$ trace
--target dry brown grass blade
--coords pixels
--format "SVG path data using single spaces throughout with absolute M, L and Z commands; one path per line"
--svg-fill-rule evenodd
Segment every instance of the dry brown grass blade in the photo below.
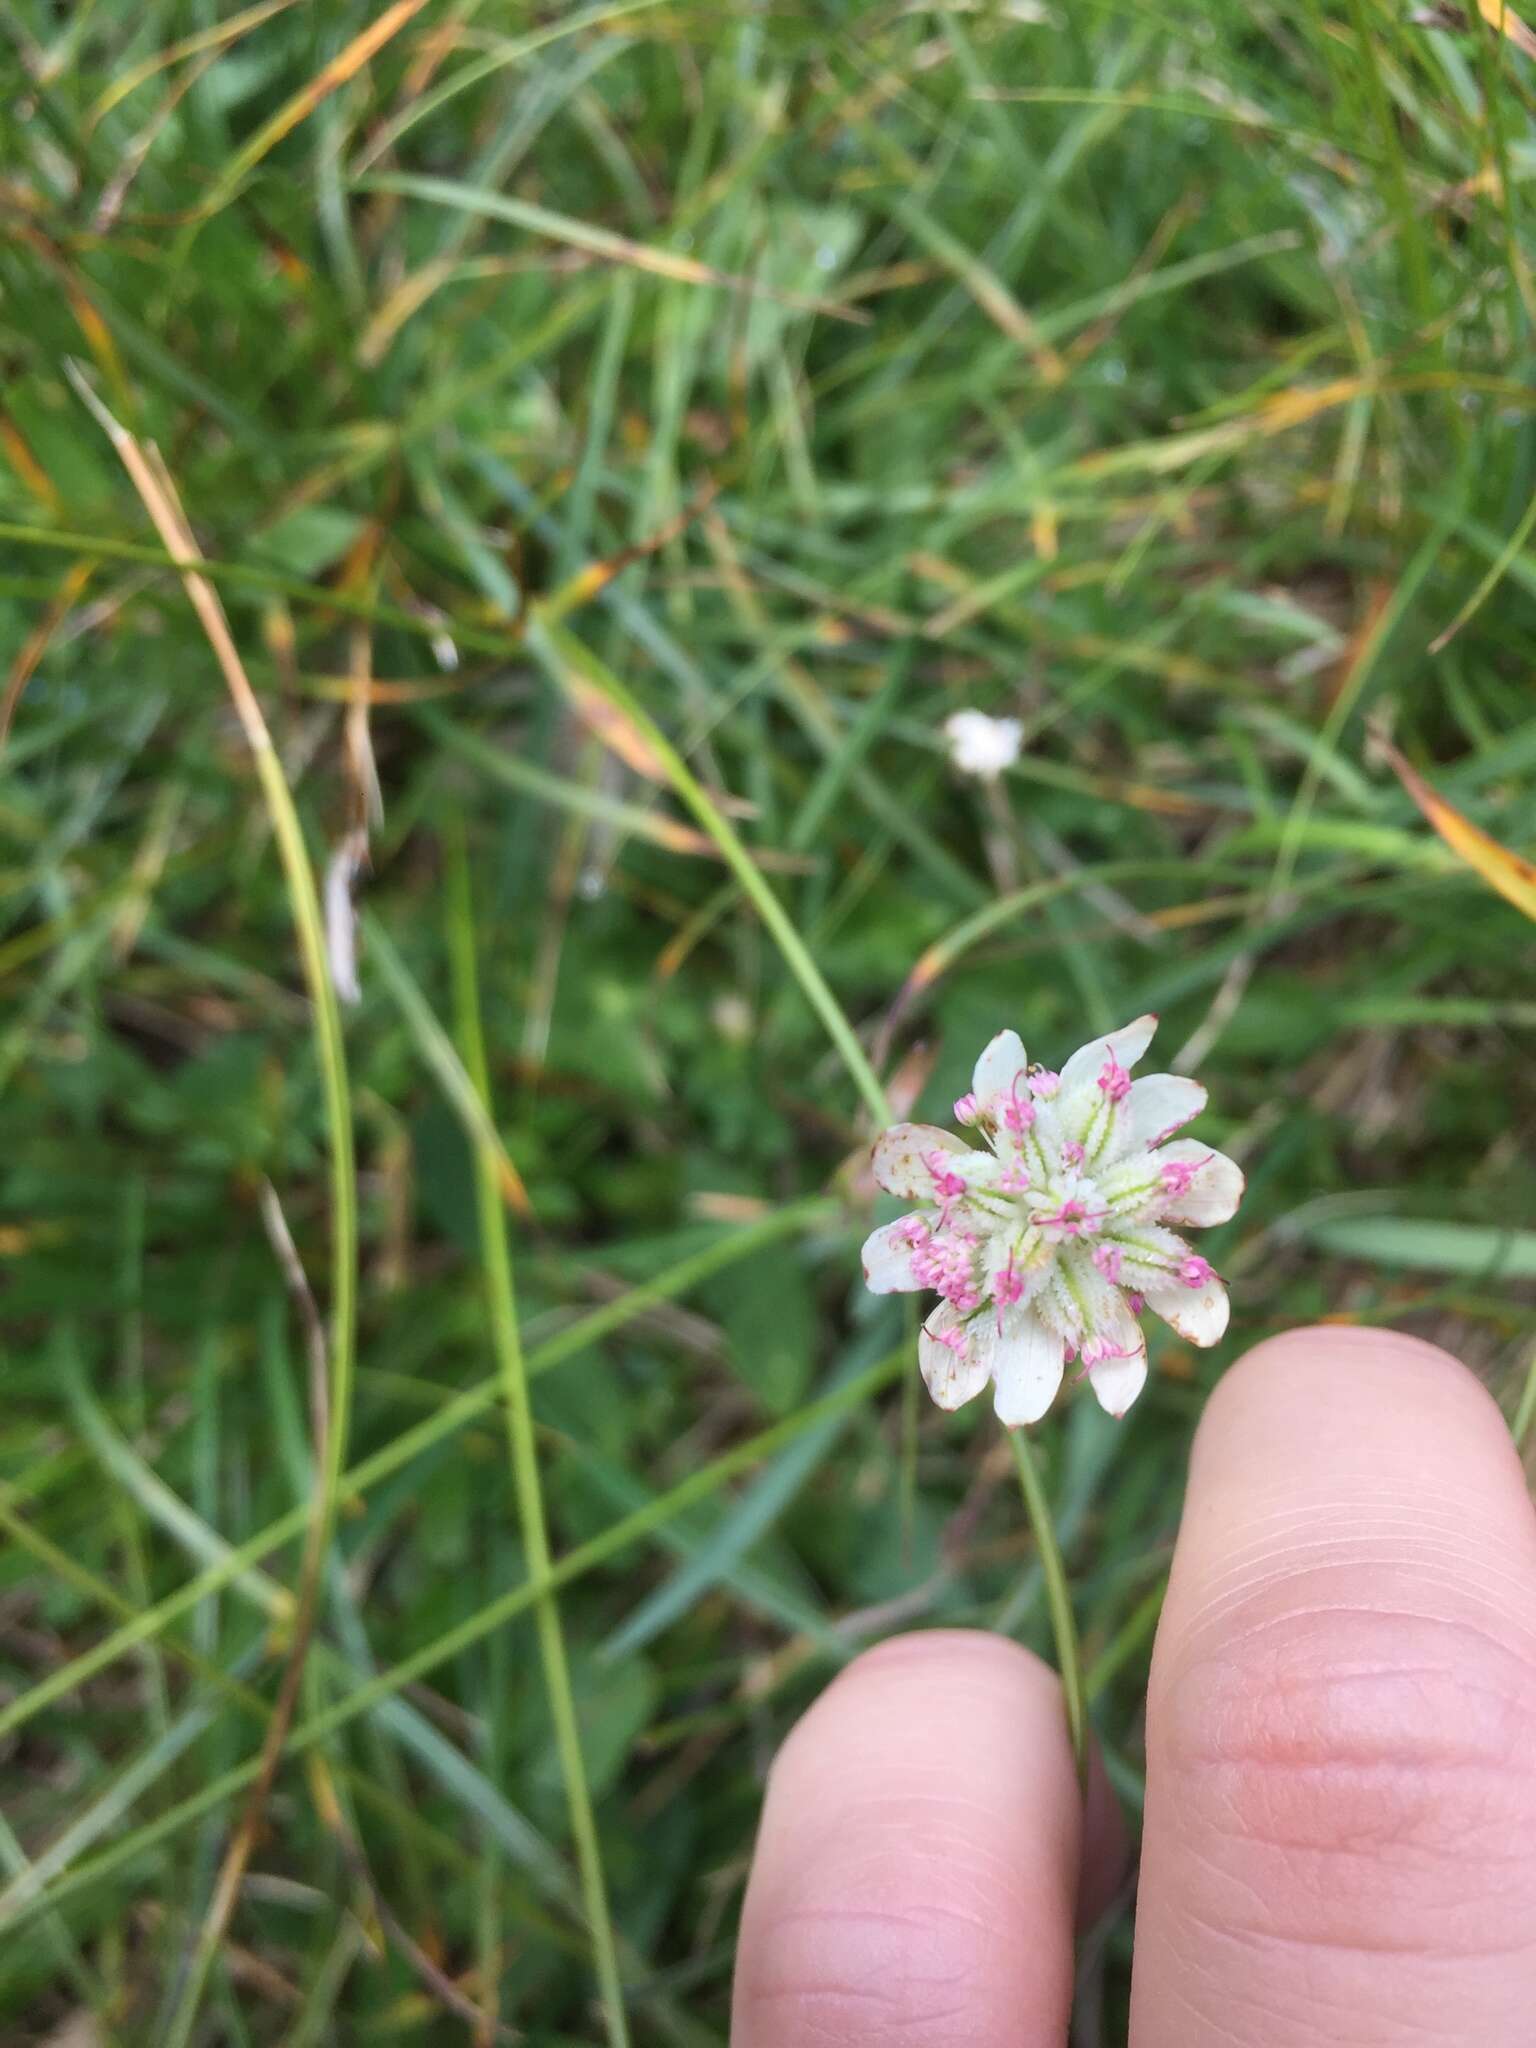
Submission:
M 67 377 L 118 453 L 163 543 L 175 563 L 226 682 L 248 744 L 257 755 L 272 754 L 272 742 L 259 703 L 247 677 L 214 588 L 199 571 L 200 554 L 162 465 L 152 462 L 146 450 L 107 409 L 75 364 L 67 358 L 63 366 Z

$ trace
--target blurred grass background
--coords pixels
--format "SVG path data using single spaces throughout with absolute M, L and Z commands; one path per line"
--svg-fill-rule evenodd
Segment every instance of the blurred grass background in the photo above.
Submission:
M 1456 1345 L 1514 1412 L 1535 1326 L 1531 929 L 1430 832 L 1369 736 L 1379 726 L 1452 804 L 1510 847 L 1536 838 L 1531 275 L 1532 37 L 1465 4 L 1167 7 L 1030 0 L 253 5 L 16 3 L 4 23 L 0 648 L 9 736 L 0 772 L 5 1400 L 0 1415 L 0 2025 L 8 2042 L 582 2042 L 622 2038 L 591 1881 L 601 1879 L 632 2039 L 723 2043 L 733 1935 L 766 1762 L 796 1714 L 856 1648 L 901 1625 L 972 1623 L 1048 1647 L 1040 1582 L 996 1425 L 918 1402 L 906 1305 L 861 1294 L 855 1252 L 871 1213 L 859 1047 L 900 1106 L 939 1116 L 1002 1023 L 1048 1060 L 1147 1006 L 1164 1014 L 1159 1050 L 1209 1083 L 1207 1132 L 1249 1168 L 1246 1208 L 1210 1245 L 1237 1303 L 1229 1343 L 1199 1357 L 1163 1335 L 1149 1392 L 1121 1427 L 1074 1400 L 1040 1433 L 1113 1779 L 1135 1811 L 1145 1667 L 1194 1417 L 1234 1350 L 1300 1318 L 1385 1319 Z M 303 909 L 205 632 L 90 401 L 159 455 L 219 595 L 337 925 L 353 866 L 362 921 L 341 1066 L 316 1050 L 294 919 Z M 1083 1948 L 1077 2042 L 1123 2041 L 1130 1898 Z M 954 774 L 940 723 L 970 704 L 1025 721 L 1025 753 L 994 793 Z M 302 1661 L 302 1540 L 320 1499 L 312 1393 L 330 1373 L 336 1519 Z M 520 1328 L 558 1590 L 536 1638 L 538 1518 L 496 1409 L 521 1402 Z M 225 1925 L 214 1898 L 288 1671 L 299 1692 Z M 357 1367 L 345 1358 L 347 1227 L 329 1192 L 351 1128 L 357 1147 Z M 596 1822 L 583 1857 L 560 1766 L 562 1709 L 572 1707 Z

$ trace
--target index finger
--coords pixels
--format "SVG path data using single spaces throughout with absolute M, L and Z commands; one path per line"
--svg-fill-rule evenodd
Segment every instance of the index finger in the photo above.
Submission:
M 1132 2048 L 1317 2048 L 1346 2041 L 1360 2048 L 1527 2048 L 1536 2036 L 1536 1525 L 1519 1461 L 1495 1404 L 1462 1365 L 1430 1345 L 1384 1332 L 1324 1327 L 1261 1345 L 1216 1390 L 1197 1435 L 1186 1510 L 1154 1660 L 1149 1709 L 1147 1810 L 1133 1994 Z

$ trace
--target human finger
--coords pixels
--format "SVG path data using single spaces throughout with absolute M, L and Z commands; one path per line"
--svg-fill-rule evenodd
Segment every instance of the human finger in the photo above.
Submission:
M 1433 1346 L 1384 1332 L 1322 1327 L 1264 1343 L 1228 1375 L 1211 1399 L 1195 1443 L 1186 1508 L 1155 1654 L 1149 1703 L 1147 1800 L 1133 1995 L 1132 2048 L 1317 2048 L 1347 2040 L 1358 2048 L 1530 2047 L 1536 2013 L 1536 1526 L 1520 1464 L 1495 1404 L 1463 1366 Z
M 1082 1861 L 1083 1819 L 1058 1682 L 1040 1661 L 1004 1638 L 947 1629 L 898 1637 L 856 1659 L 807 1713 L 774 1764 L 742 1919 L 731 2048 L 1040 2048 L 1065 2042 L 1073 1981 L 1072 1940 Z M 1102 1784 L 1090 1802 L 1090 1883 L 1102 1894 L 1116 1855 L 1111 1803 Z

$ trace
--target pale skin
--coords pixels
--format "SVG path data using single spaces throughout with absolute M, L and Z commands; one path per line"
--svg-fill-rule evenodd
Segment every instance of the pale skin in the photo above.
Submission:
M 1437 1348 L 1400 1335 L 1324 1327 L 1265 1342 L 1223 1377 L 1198 1428 L 1177 1552 L 1154 1655 L 1147 1709 L 1147 1800 L 1137 1902 L 1130 2048 L 1531 2048 L 1536 2041 L 1536 1514 L 1503 1417 L 1469 1371 Z M 1061 2048 L 1068 2038 L 1074 1927 L 1111 1897 L 1125 1865 L 1125 1838 L 1101 1781 L 1082 1815 L 1055 1677 L 1023 1649 L 977 1632 L 937 1631 L 901 1636 L 855 1659 L 802 1718 L 773 1766 L 743 1915 L 731 2048 Z

